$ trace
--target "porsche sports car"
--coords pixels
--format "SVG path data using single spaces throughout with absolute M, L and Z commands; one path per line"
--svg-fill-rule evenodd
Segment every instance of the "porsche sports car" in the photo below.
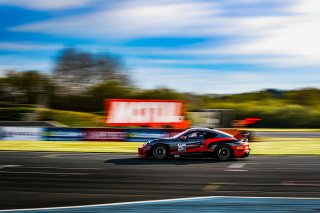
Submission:
M 207 128 L 192 128 L 184 131 L 170 138 L 155 139 L 143 144 L 138 150 L 138 156 L 142 158 L 152 157 L 156 159 L 164 159 L 169 157 L 178 156 L 199 155 L 201 156 L 214 157 L 222 161 L 230 160 L 232 158 L 240 158 L 249 156 L 250 152 L 249 144 L 246 135 L 232 135 L 218 130 Z

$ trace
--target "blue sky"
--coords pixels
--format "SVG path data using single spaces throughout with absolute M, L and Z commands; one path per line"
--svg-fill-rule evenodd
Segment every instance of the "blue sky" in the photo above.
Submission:
M 314 0 L 202 0 L 107 0 L 0 0 L 0 70 L 14 69 L 19 71 L 35 69 L 45 72 L 51 72 L 57 51 L 64 47 L 73 47 L 94 52 L 107 52 L 121 56 L 125 62 L 136 85 L 143 88 L 168 87 L 181 91 L 200 93 L 236 93 L 259 90 L 268 88 L 289 89 L 320 86 L 320 41 L 320 0 Z

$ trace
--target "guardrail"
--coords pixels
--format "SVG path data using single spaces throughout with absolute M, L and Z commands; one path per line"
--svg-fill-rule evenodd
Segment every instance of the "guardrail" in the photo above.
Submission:
M 174 136 L 185 129 L 161 129 L 133 128 L 81 128 L 59 127 L 47 127 L 43 128 L 39 127 L 0 127 L 0 140 L 7 140 L 14 141 L 12 140 L 45 141 L 108 141 L 131 142 L 142 142 L 147 141 L 158 138 L 169 137 Z

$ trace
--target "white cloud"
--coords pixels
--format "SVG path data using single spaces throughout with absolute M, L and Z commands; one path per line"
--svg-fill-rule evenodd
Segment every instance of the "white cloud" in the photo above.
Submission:
M 220 8 L 214 3 L 188 1 L 184 2 L 179 1 L 177 2 L 173 1 L 169 2 L 157 1 L 157 4 L 150 1 L 142 1 L 138 4 L 134 4 L 130 1 L 112 10 L 105 10 L 99 11 L 89 14 L 60 19 L 52 20 L 29 24 L 12 28 L 13 31 L 37 32 L 41 32 L 68 35 L 73 35 L 95 37 L 110 39 L 127 39 L 157 36 L 181 36 L 182 31 L 185 36 L 194 34 L 195 28 L 199 28 L 200 33 L 204 31 L 212 31 L 208 27 L 208 22 L 213 21 L 212 17 L 220 13 Z
M 256 15 L 246 16 L 225 16 L 224 0 L 219 3 L 211 1 L 205 2 L 187 0 L 183 1 L 158 1 L 123 1 L 111 9 L 107 9 L 102 5 L 99 11 L 88 14 L 38 22 L 15 27 L 10 30 L 16 31 L 44 33 L 74 37 L 97 38 L 112 41 L 129 41 L 133 39 L 156 37 L 191 37 L 196 36 L 210 38 L 219 35 L 227 39 L 222 42 L 216 43 L 214 39 L 206 43 L 172 48 L 134 47 L 113 46 L 105 49 L 119 54 L 129 56 L 129 64 L 133 66 L 132 75 L 138 85 L 144 88 L 153 88 L 157 86 L 166 86 L 177 90 L 201 93 L 236 93 L 271 88 L 288 89 L 304 87 L 319 87 L 320 77 L 319 73 L 303 69 L 299 72 L 289 71 L 284 69 L 268 70 L 257 72 L 224 70 L 226 71 L 197 69 L 167 68 L 171 66 L 182 65 L 195 67 L 199 65 L 242 63 L 261 64 L 269 66 L 293 67 L 298 66 L 320 66 L 320 44 L 319 40 L 320 34 L 319 26 L 320 22 L 320 0 L 307 0 L 285 1 L 291 3 L 280 15 L 260 16 Z M 51 63 L 40 63 L 32 60 L 4 58 L 0 60 L 1 65 L 0 70 L 9 68 L 20 70 L 32 69 L 49 70 Z M 58 49 L 58 46 L 32 43 L 16 43 L 0 42 L 0 50 L 41 50 Z M 51 5 L 43 3 L 35 4 L 36 0 L 29 0 L 30 4 L 20 3 L 20 6 L 41 10 L 58 9 L 85 5 L 87 1 L 81 0 L 72 6 L 72 1 L 57 1 L 57 5 Z M 162 59 L 144 59 L 143 55 L 156 56 L 167 56 Z M 259 3 L 259 0 L 240 0 L 244 4 Z M 171 55 L 180 56 L 179 59 L 169 59 Z M 21 1 L 13 0 L 12 3 Z M 232 0 L 227 0 L 229 5 Z M 0 4 L 4 2 L 0 0 Z
M 166 54 L 213 55 L 226 55 L 226 58 L 238 59 L 234 55 L 248 56 L 248 60 L 254 63 L 271 64 L 278 66 L 300 66 L 320 65 L 320 55 L 318 51 L 320 47 L 318 40 L 320 36 L 320 15 L 318 11 L 320 0 L 307 0 L 283 1 L 289 4 L 283 10 L 284 15 L 257 16 L 224 16 L 228 11 L 223 2 L 206 2 L 187 0 L 185 1 L 123 1 L 111 9 L 105 9 L 102 5 L 101 10 L 88 14 L 27 24 L 12 28 L 13 31 L 36 32 L 82 37 L 97 38 L 109 40 L 126 40 L 153 37 L 188 37 L 196 36 L 209 38 L 216 35 L 225 36 L 229 39 L 220 44 L 210 43 L 200 46 L 169 49 L 161 52 Z M 247 4 L 253 3 L 257 4 L 257 0 L 243 0 L 239 2 Z M 224 3 L 230 5 L 231 0 Z M 251 57 L 261 55 L 261 57 Z
M 253 16 L 241 17 L 225 16 L 224 12 L 228 12 L 223 3 L 190 0 L 183 1 L 171 0 L 173 1 L 159 0 L 157 1 L 122 1 L 122 4 L 117 4 L 117 7 L 110 8 L 101 6 L 100 10 L 88 14 L 80 15 L 64 18 L 49 20 L 14 27 L 10 30 L 16 31 L 49 33 L 85 37 L 90 37 L 110 39 L 133 39 L 137 38 L 183 36 L 181 37 L 196 36 L 204 36 L 225 35 L 244 38 L 259 35 L 261 30 L 272 27 L 280 20 L 276 17 L 257 17 Z
M 284 64 L 299 65 L 320 65 L 320 56 L 318 52 L 320 48 L 320 43 L 318 42 L 320 35 L 320 28 L 318 27 L 320 24 L 320 12 L 319 15 L 304 15 L 292 17 L 280 17 L 275 21 L 274 26 L 280 25 L 280 28 L 267 29 L 263 30 L 262 35 L 256 39 L 254 39 L 241 43 L 223 46 L 219 48 L 212 48 L 211 53 L 220 54 L 227 54 L 250 55 L 264 54 L 281 56 L 285 56 L 283 62 Z M 279 61 L 279 57 L 275 57 L 275 62 Z M 320 9 L 320 0 L 318 6 Z
M 239 19 L 237 23 L 241 28 L 246 29 L 253 28 L 242 35 L 245 40 L 235 42 L 225 45 L 191 49 L 191 53 L 198 54 L 216 54 L 237 55 L 246 55 L 249 57 L 260 55 L 269 55 L 265 58 L 253 58 L 256 63 L 270 64 L 284 66 L 309 66 L 320 65 L 320 53 L 319 55 L 320 44 L 319 40 L 320 36 L 320 15 L 319 11 L 320 5 L 320 0 L 300 0 L 295 2 L 296 4 L 289 6 L 285 12 L 289 13 L 292 15 L 287 15 L 268 17 L 258 17 Z M 273 55 L 273 58 L 269 57 Z
M 136 83 L 140 86 L 147 89 L 164 86 L 184 92 L 207 93 L 227 94 L 234 93 L 238 93 L 250 91 L 254 91 L 271 88 L 285 89 L 289 89 L 307 87 L 319 87 L 320 77 L 316 71 L 294 72 L 290 71 L 272 72 L 226 71 L 197 69 L 158 68 L 150 67 L 136 68 L 132 72 L 137 80 Z M 309 75 L 313 76 L 313 80 L 311 82 Z
M 52 10 L 67 9 L 81 7 L 86 5 L 90 3 L 92 0 L 0 0 L 0 5 L 5 5 L 16 6 L 30 9 L 39 10 Z
M 0 50 L 4 50 L 21 51 L 32 51 L 51 50 L 57 50 L 63 47 L 62 45 L 50 44 L 41 44 L 26 42 L 0 42 Z

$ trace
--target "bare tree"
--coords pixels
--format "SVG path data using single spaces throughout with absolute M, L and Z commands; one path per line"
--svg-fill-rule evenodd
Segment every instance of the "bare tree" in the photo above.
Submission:
M 117 82 L 123 84 L 130 84 L 128 73 L 126 73 L 123 64 L 119 58 L 109 54 L 94 54 L 78 50 L 74 48 L 66 48 L 59 52 L 56 62 L 56 65 L 54 69 L 54 77 L 59 86 L 66 88 L 74 92 L 80 92 L 84 90 L 93 85 L 103 82 L 108 81 L 112 81 Z

